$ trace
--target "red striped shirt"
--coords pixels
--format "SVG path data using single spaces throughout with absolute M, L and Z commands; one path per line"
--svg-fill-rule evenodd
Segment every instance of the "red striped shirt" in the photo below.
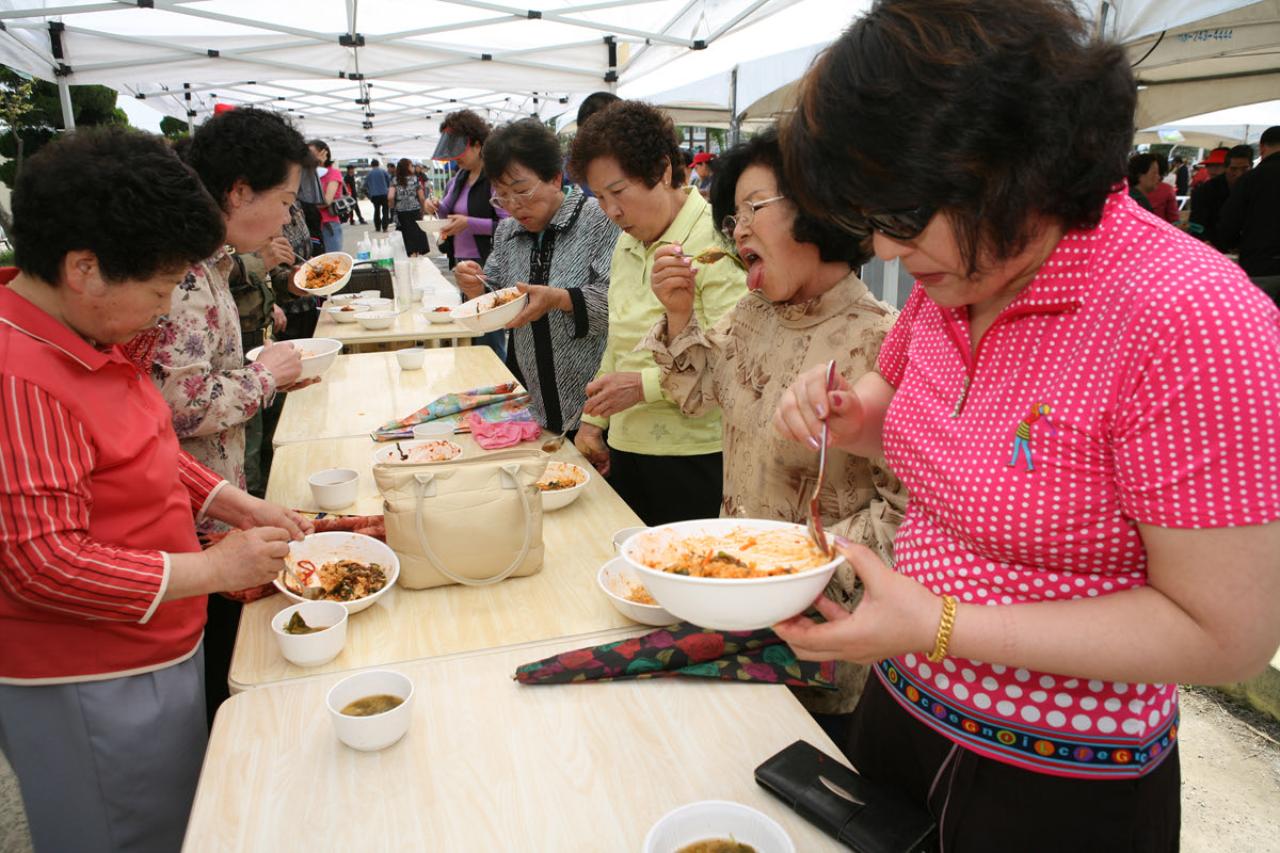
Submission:
M 168 407 L 148 379 L 115 348 L 99 351 L 20 296 L 0 286 L 0 430 L 6 439 L 0 447 L 0 680 L 79 680 L 157 668 L 187 657 L 199 643 L 204 617 L 204 596 L 161 603 L 168 580 L 168 553 L 198 551 L 193 522 L 224 481 L 178 448 Z

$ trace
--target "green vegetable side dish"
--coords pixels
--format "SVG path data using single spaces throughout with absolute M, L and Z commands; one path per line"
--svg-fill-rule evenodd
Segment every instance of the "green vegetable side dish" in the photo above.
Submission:
M 284 627 L 284 632 L 291 635 L 303 635 L 326 630 L 326 628 L 309 626 L 301 616 L 300 612 L 295 611 Z

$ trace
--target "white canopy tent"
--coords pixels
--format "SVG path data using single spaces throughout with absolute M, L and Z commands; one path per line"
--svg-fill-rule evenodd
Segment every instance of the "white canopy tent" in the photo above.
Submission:
M 1196 145 L 1200 147 L 1211 147 L 1217 144 L 1257 143 L 1261 135 L 1267 128 L 1280 125 L 1280 99 L 1225 109 L 1170 122 L 1148 129 L 1139 135 L 1138 142 L 1148 141 L 1147 136 L 1156 137 L 1150 141 L 1174 141 L 1177 134 L 1183 138 L 1179 144 Z
M 547 0 L 536 10 L 483 0 L 437 0 L 409 3 L 386 0 L 163 0 L 0 0 L 0 63 L 61 84 L 103 83 L 147 102 L 166 114 L 197 121 L 211 113 L 216 102 L 261 106 L 289 113 L 307 135 L 324 135 L 338 157 L 379 152 L 423 156 L 433 149 L 440 119 L 451 110 L 470 106 L 496 122 L 524 115 L 553 116 L 563 112 L 572 96 L 608 88 L 664 67 L 685 54 L 707 50 L 735 31 L 772 17 L 797 0 Z

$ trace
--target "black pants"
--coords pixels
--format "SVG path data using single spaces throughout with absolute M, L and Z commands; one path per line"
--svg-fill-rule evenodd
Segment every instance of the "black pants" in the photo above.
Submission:
M 208 723 L 212 726 L 215 713 L 222 702 L 229 698 L 228 673 L 243 604 L 216 594 L 209 594 L 207 606 L 207 619 L 204 636 L 205 660 L 205 698 Z
M 427 234 L 416 224 L 421 215 L 421 208 L 409 211 L 396 211 L 397 228 L 403 237 L 406 252 L 410 257 L 429 254 L 430 250 Z
M 718 517 L 721 508 L 723 466 L 722 453 L 686 456 L 655 456 L 630 453 L 611 448 L 609 483 L 645 524 L 651 526 L 677 521 Z
M 866 779 L 898 788 L 914 802 L 926 806 L 940 825 L 941 853 L 991 852 L 1080 853 L 1168 853 L 1178 850 L 1180 827 L 1180 769 L 1176 745 L 1157 768 L 1138 780 L 1087 780 L 1059 777 L 1030 771 L 984 757 L 951 742 L 911 717 L 872 674 L 853 717 L 846 755 Z
M 376 230 L 384 232 L 388 230 L 391 221 L 388 206 L 388 198 L 386 194 L 376 196 L 372 195 L 368 196 L 373 206 L 373 222 Z

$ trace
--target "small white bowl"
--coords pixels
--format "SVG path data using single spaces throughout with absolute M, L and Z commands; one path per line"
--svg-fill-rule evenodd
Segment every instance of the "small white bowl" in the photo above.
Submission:
M 381 298 L 381 291 L 376 289 L 359 291 L 354 297 L 359 300 L 365 300 Z
M 567 506 L 577 499 L 590 481 L 590 472 L 582 466 L 571 463 L 553 459 L 548 463 L 546 471 L 541 479 L 545 479 L 555 476 L 560 472 L 572 469 L 583 475 L 583 479 L 578 485 L 563 489 L 551 491 L 541 491 L 542 502 L 544 511 L 551 511 Z
M 452 423 L 437 421 L 429 421 L 418 425 L 413 428 L 414 440 L 426 441 L 445 438 L 454 435 L 455 428 Z
M 326 704 L 338 739 L 351 748 L 361 751 L 377 751 L 392 745 L 402 738 L 408 730 L 412 715 L 414 685 L 409 678 L 400 673 L 389 670 L 373 670 L 352 675 L 335 684 L 326 695 Z M 362 698 L 383 694 L 393 695 L 403 700 L 398 706 L 380 714 L 362 717 L 344 715 L 340 711 L 350 703 Z
M 295 339 L 288 342 L 302 353 L 302 370 L 298 381 L 319 377 L 333 364 L 343 347 L 342 342 L 335 339 L 325 338 Z M 255 362 L 263 349 L 260 345 L 245 353 L 246 361 Z
M 519 291 L 513 287 L 488 293 L 458 306 L 451 311 L 450 317 L 471 331 L 479 333 L 486 333 L 502 329 L 516 317 L 528 302 L 528 294 L 521 294 L 518 298 L 499 306 L 494 307 L 496 301 L 502 297 Z
M 627 539 L 636 534 L 648 530 L 648 527 L 640 526 L 635 527 L 629 527 L 620 529 L 614 532 L 612 539 L 613 545 L 615 552 L 619 552 Z
M 458 458 L 462 453 L 462 448 L 458 444 L 440 437 L 429 439 L 397 442 L 388 444 L 375 450 L 373 454 L 373 464 L 428 464 L 432 462 L 443 462 Z M 416 447 L 436 443 L 444 445 L 448 445 L 447 450 L 453 454 L 446 459 L 413 461 L 409 460 L 402 460 L 396 444 L 408 455 Z
M 318 256 L 309 260 L 298 268 L 294 276 L 294 284 L 300 290 L 311 296 L 327 296 L 335 293 L 342 289 L 350 280 L 355 261 L 351 255 L 341 252 L 330 252 Z M 305 284 L 309 268 L 322 262 L 337 260 L 344 272 L 339 279 L 328 285 L 318 288 L 307 288 Z
M 393 311 L 368 311 L 357 314 L 356 318 L 360 325 L 367 330 L 381 330 L 389 328 L 394 322 L 398 315 Z
M 362 297 L 354 302 L 355 307 L 362 308 L 366 311 L 385 311 L 394 310 L 394 300 L 388 298 L 378 297 Z
M 383 542 L 366 535 L 341 531 L 331 531 L 311 534 L 300 541 L 290 542 L 290 558 L 296 564 L 302 560 L 308 560 L 318 567 L 327 562 L 344 559 L 377 564 L 382 567 L 386 575 L 386 584 L 382 589 L 369 596 L 346 602 L 339 602 L 352 614 L 358 613 L 370 607 L 389 592 L 396 583 L 400 570 L 399 560 L 394 551 Z M 283 583 L 283 570 L 272 583 L 288 598 L 298 604 L 308 600 L 288 589 Z
M 600 568 L 597 577 L 597 583 L 613 605 L 623 616 L 641 624 L 660 627 L 676 624 L 680 621 L 665 610 L 661 606 L 645 604 L 633 601 L 626 597 L 629 589 L 643 584 L 626 561 L 619 557 L 609 561 Z
M 355 502 L 358 494 L 359 473 L 352 469 L 333 468 L 321 470 L 309 476 L 308 481 L 315 501 L 323 510 L 336 510 L 349 506 Z
M 698 841 L 716 839 L 729 839 L 753 847 L 756 853 L 795 853 L 795 846 L 783 828 L 771 818 L 757 810 L 735 802 L 713 800 L 692 803 L 670 811 L 656 822 L 647 834 L 642 849 L 644 853 L 671 853 Z
M 415 221 L 419 228 L 426 234 L 438 234 L 447 222 L 445 219 L 429 218 L 424 218 Z
M 304 667 L 317 666 L 331 661 L 342 651 L 347 633 L 348 611 L 341 603 L 329 601 L 306 601 L 284 608 L 273 617 L 271 626 L 283 656 L 293 664 Z M 309 627 L 323 629 L 312 633 L 297 635 L 287 633 L 284 629 L 294 613 L 299 613 Z
M 327 314 L 338 323 L 356 323 L 356 315 L 362 311 L 362 306 L 358 306 L 345 303 L 340 305 L 328 306 L 324 309 Z
M 424 307 L 420 313 L 427 318 L 430 323 L 437 324 L 445 324 L 454 322 L 451 312 L 457 306 L 431 304 Z
M 821 565 L 791 574 L 739 579 L 692 577 L 649 568 L 638 558 L 644 552 L 668 539 L 678 539 L 692 535 L 718 535 L 736 528 L 759 530 L 788 529 L 807 539 L 805 526 L 775 520 L 719 518 L 678 522 L 658 526 L 626 540 L 620 551 L 657 602 L 678 619 L 706 628 L 731 631 L 755 630 L 771 626 L 805 611 L 824 589 L 843 558 L 838 554 Z
M 396 351 L 395 355 L 400 368 L 406 370 L 422 369 L 425 360 L 426 350 L 420 347 L 414 347 Z

